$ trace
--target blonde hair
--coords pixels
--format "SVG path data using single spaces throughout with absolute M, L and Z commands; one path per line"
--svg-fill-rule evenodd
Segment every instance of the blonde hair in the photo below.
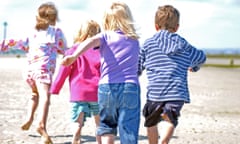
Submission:
M 138 39 L 139 37 L 136 32 L 136 30 L 134 26 L 134 21 L 130 9 L 127 4 L 126 4 L 122 2 L 113 2 L 107 10 L 105 11 L 103 19 L 103 29 L 106 30 L 113 30 L 111 31 L 121 30 L 125 35 L 134 39 Z
M 178 10 L 172 6 L 170 5 L 167 5 L 163 6 L 159 6 L 156 12 L 155 17 L 155 24 L 158 25 L 159 29 L 161 29 L 170 30 L 170 31 L 175 29 L 179 24 L 180 14 Z
M 38 16 L 36 18 L 36 22 L 35 29 L 38 30 L 46 30 L 49 26 L 50 25 L 55 25 L 57 20 L 58 20 L 58 11 L 54 4 L 55 3 L 49 2 L 41 4 L 39 8 L 38 9 Z
M 100 28 L 100 26 L 96 21 L 92 20 L 87 20 L 83 22 L 82 22 L 80 26 L 80 28 L 77 34 L 74 39 L 74 43 L 79 42 L 81 42 L 95 35 L 101 31 Z

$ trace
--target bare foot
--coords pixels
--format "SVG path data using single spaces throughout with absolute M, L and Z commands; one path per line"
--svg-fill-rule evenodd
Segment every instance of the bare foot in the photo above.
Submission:
M 81 139 L 80 132 L 77 132 L 73 134 L 72 140 L 72 144 L 81 144 Z
M 73 137 L 72 144 L 81 144 L 81 143 L 80 139 L 74 138 Z
M 37 127 L 37 132 L 41 135 L 42 143 L 45 144 L 53 144 L 52 140 L 51 139 L 47 133 L 45 129 L 44 131 L 44 129 L 39 127 L 38 129 Z
M 41 139 L 42 144 L 53 144 L 53 143 L 49 136 L 46 137 L 42 136 Z
M 28 121 L 20 127 L 22 128 L 20 129 L 25 130 L 29 130 L 30 126 L 32 125 L 32 121 Z

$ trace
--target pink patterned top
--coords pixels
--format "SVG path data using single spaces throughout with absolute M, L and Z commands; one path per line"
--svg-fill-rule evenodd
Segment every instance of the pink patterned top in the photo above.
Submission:
M 28 63 L 29 67 L 28 66 L 28 71 L 31 71 L 40 70 L 44 72 L 53 74 L 55 70 L 57 54 L 63 54 L 67 50 L 67 46 L 66 39 L 61 29 L 60 28 L 56 28 L 53 26 L 49 26 L 47 30 L 45 31 L 36 31 L 35 35 L 33 37 L 29 38 L 27 38 L 24 42 L 23 40 L 19 40 L 17 41 L 12 39 L 8 40 L 4 40 L 1 46 L 1 51 L 5 52 L 14 49 L 18 49 L 27 52 Z

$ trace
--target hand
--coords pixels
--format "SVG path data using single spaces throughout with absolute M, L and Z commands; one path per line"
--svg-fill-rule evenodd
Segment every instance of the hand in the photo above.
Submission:
M 194 66 L 196 67 L 190 67 L 187 69 L 191 72 L 196 72 L 201 68 L 198 66 Z
M 188 69 L 188 71 L 193 72 L 193 70 L 190 66 Z
M 62 59 L 61 64 L 65 66 L 68 66 L 72 64 L 76 59 L 77 58 L 71 55 L 67 55 L 69 56 L 66 56 Z

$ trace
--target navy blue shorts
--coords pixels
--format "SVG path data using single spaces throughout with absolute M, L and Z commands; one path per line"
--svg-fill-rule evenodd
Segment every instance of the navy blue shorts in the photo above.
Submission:
M 178 118 L 180 115 L 180 111 L 183 105 L 184 105 L 184 101 L 174 101 L 160 102 L 156 102 L 150 101 L 148 100 L 143 109 L 143 116 L 145 117 L 145 121 L 144 126 L 147 127 L 151 127 L 157 125 L 159 122 L 163 120 L 161 115 L 164 114 L 166 114 L 175 127 L 177 126 L 178 122 Z

